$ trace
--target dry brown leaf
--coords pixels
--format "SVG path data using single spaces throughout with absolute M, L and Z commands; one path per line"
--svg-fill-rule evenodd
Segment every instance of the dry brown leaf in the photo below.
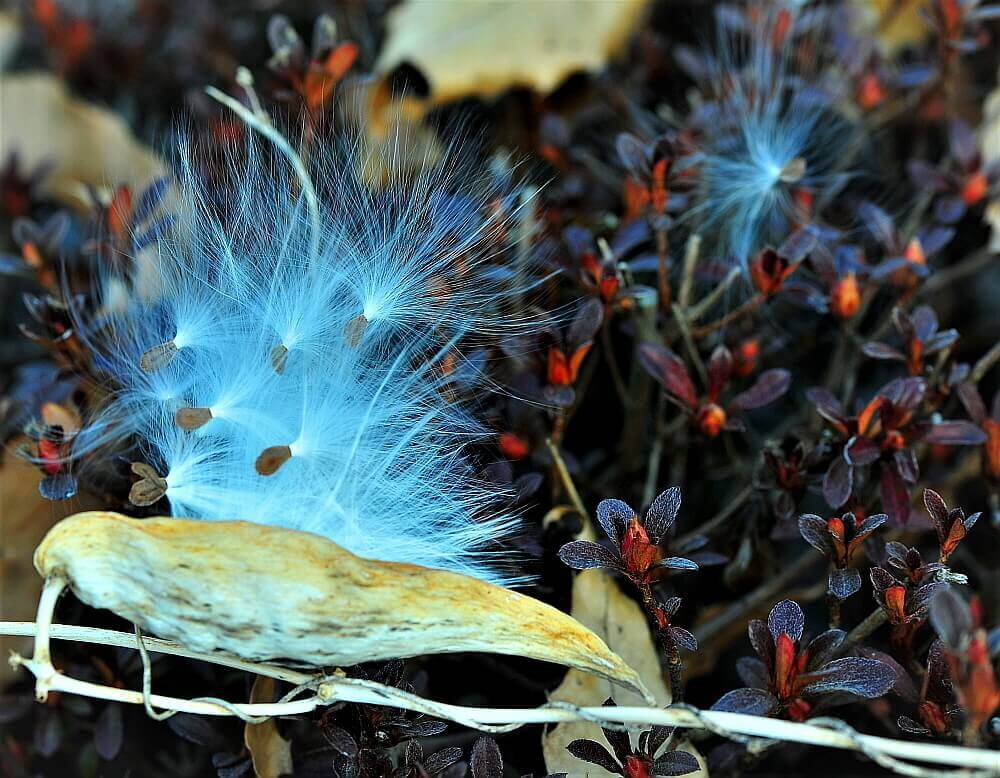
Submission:
M 362 559 L 315 534 L 239 521 L 215 522 L 162 517 L 140 520 L 108 512 L 88 512 L 65 519 L 50 531 L 34 554 L 35 567 L 43 577 L 63 576 L 80 599 L 95 607 L 109 609 L 154 634 L 201 652 L 222 651 L 248 660 L 293 660 L 319 667 L 451 652 L 474 651 L 522 656 L 562 664 L 599 675 L 646 694 L 639 676 L 597 636 L 569 615 L 522 594 L 463 575 L 413 565 Z
M 42 162 L 51 162 L 54 167 L 43 183 L 43 190 L 66 205 L 77 206 L 86 203 L 84 183 L 105 189 L 124 184 L 140 190 L 165 172 L 165 165 L 154 153 L 136 140 L 124 121 L 112 112 L 86 103 L 70 95 L 62 81 L 48 73 L 0 74 L 0 160 L 17 151 L 22 166 L 30 169 Z
M 32 573 L 31 564 L 33 550 L 49 529 L 60 519 L 84 505 L 79 497 L 60 503 L 50 502 L 41 497 L 37 489 L 41 475 L 36 467 L 15 456 L 6 455 L 0 465 L 0 621 L 29 621 L 34 618 L 42 581 Z M 27 652 L 31 646 L 30 638 L 0 637 L 0 685 L 11 679 L 15 672 L 5 660 L 10 651 Z
M 254 768 L 257 778 L 277 778 L 283 774 L 292 773 L 294 768 L 291 753 L 291 743 L 280 735 L 276 721 L 271 719 L 262 723 L 245 725 L 244 742 L 251 755 Z M 250 703 L 273 703 L 276 682 L 273 678 L 258 676 L 254 681 L 250 697 Z
M 625 595 L 612 577 L 597 568 L 580 572 L 574 580 L 572 599 L 572 615 L 603 638 L 611 649 L 620 655 L 637 672 L 660 706 L 668 705 L 671 700 L 670 690 L 664 680 L 657 648 L 652 637 L 645 614 L 636 602 Z M 597 766 L 576 759 L 566 750 L 566 745 L 575 739 L 586 738 L 607 744 L 599 726 L 588 722 L 561 723 L 543 735 L 543 751 L 547 772 L 552 773 L 564 772 L 569 775 L 602 778 L 613 775 Z M 642 705 L 642 699 L 631 692 L 615 689 L 606 681 L 571 669 L 558 688 L 550 695 L 550 699 L 578 705 L 600 705 L 611 695 L 619 705 Z M 692 749 L 686 748 L 700 758 Z
M 527 2 L 523 0 L 440 0 L 436 2 L 406 1 L 395 7 L 387 16 L 387 38 L 375 69 L 384 75 L 405 62 L 417 68 L 430 84 L 430 102 L 438 104 L 469 96 L 492 97 L 512 87 L 527 87 L 543 93 L 551 92 L 574 72 L 600 70 L 625 43 L 646 5 L 648 0 L 619 0 L 615 2 L 594 2 L 590 0 L 564 0 L 560 2 Z
M 862 4 L 864 15 L 886 55 L 890 57 L 905 48 L 919 44 L 927 39 L 931 31 L 929 26 L 922 16 L 922 11 L 926 12 L 930 4 L 928 0 L 863 0 Z

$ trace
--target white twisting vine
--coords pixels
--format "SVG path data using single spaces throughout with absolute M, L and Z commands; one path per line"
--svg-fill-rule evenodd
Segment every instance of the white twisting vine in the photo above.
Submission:
M 752 751 L 759 751 L 778 740 L 856 751 L 898 774 L 923 778 L 933 776 L 1000 776 L 1000 753 L 982 749 L 907 741 L 861 734 L 838 719 L 816 719 L 803 723 L 675 705 L 665 708 L 639 707 L 581 707 L 558 702 L 531 709 L 466 707 L 441 703 L 368 680 L 349 678 L 342 674 L 316 675 L 213 653 L 195 652 L 170 642 L 135 634 L 51 623 L 56 600 L 66 586 L 60 578 L 47 579 L 40 601 L 37 622 L 0 622 L 0 634 L 35 637 L 35 650 L 31 660 L 13 653 L 10 663 L 27 668 L 36 678 L 36 695 L 43 700 L 50 690 L 78 694 L 94 698 L 144 705 L 148 714 L 159 720 L 178 712 L 217 716 L 234 716 L 253 723 L 267 718 L 305 713 L 339 702 L 381 705 L 418 712 L 487 732 L 506 732 L 528 724 L 588 721 L 607 727 L 635 730 L 655 724 L 682 728 L 703 729 L 746 745 Z M 215 698 L 181 699 L 151 693 L 148 651 L 194 659 L 275 678 L 295 687 L 277 703 L 233 703 Z M 139 692 L 84 682 L 59 673 L 52 664 L 49 643 L 51 638 L 139 649 L 143 664 L 143 690 Z M 920 767 L 915 762 L 959 768 L 948 772 Z

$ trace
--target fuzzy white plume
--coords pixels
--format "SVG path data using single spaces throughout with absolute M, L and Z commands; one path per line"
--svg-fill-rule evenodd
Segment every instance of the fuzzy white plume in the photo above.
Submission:
M 232 188 L 208 191 L 190 171 L 181 174 L 178 227 L 122 270 L 103 275 L 97 315 L 80 322 L 112 393 L 75 443 L 76 457 L 98 449 L 148 464 L 146 490 L 132 491 L 151 502 L 163 491 L 174 514 L 209 519 L 242 519 L 316 532 L 365 557 L 420 563 L 508 583 L 510 567 L 493 547 L 513 531 L 515 518 L 498 510 L 497 486 L 479 481 L 465 451 L 484 431 L 454 397 L 451 365 L 462 362 L 462 345 L 475 334 L 504 332 L 524 325 L 508 304 L 523 291 L 495 259 L 503 236 L 503 190 L 488 177 L 470 178 L 453 170 L 425 167 L 374 189 L 364 179 L 365 162 L 355 150 L 312 166 L 319 211 L 315 212 L 294 175 L 274 171 L 265 149 L 252 143 Z M 223 222 L 217 217 L 220 193 L 227 216 Z

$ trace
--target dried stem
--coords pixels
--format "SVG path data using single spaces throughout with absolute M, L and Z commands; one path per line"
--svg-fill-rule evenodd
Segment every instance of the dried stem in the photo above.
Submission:
M 772 600 L 797 577 L 819 562 L 821 558 L 811 553 L 806 553 L 783 568 L 779 574 L 748 594 L 732 603 L 720 613 L 701 625 L 694 633 L 702 649 L 733 622 L 743 621 L 747 614 L 756 610 Z
M 836 719 L 815 719 L 807 724 L 721 711 L 705 711 L 681 704 L 665 708 L 576 706 L 556 702 L 536 708 L 477 708 L 436 702 L 399 689 L 364 680 L 335 675 L 311 675 L 281 669 L 281 678 L 300 685 L 296 692 L 312 691 L 307 697 L 266 704 L 234 704 L 223 701 L 185 700 L 150 694 L 149 702 L 161 708 L 212 716 L 276 716 L 297 715 L 340 702 L 387 706 L 426 714 L 485 731 L 504 732 L 529 724 L 584 721 L 636 730 L 654 725 L 707 730 L 755 748 L 757 738 L 794 742 L 854 751 L 864 754 L 882 766 L 904 775 L 938 777 L 941 769 L 930 770 L 912 765 L 911 761 L 962 768 L 962 776 L 985 776 L 1000 773 L 1000 755 L 993 751 L 932 743 L 912 742 L 861 734 Z M 124 633 L 59 625 L 0 622 L 0 635 L 34 635 L 47 651 L 47 636 L 139 648 L 135 636 Z M 51 668 L 50 685 L 51 690 L 128 703 L 143 704 L 142 693 L 83 682 L 56 673 L 49 662 L 47 668 L 15 656 L 16 664 L 23 665 L 40 679 L 39 672 Z M 164 641 L 145 638 L 146 646 L 151 651 L 188 657 L 277 677 L 272 666 L 190 651 Z
M 763 294 L 757 293 L 733 310 L 720 318 L 701 327 L 696 328 L 691 331 L 692 336 L 696 339 L 700 339 L 732 323 L 742 317 L 756 310 L 766 299 Z
M 755 493 L 752 484 L 743 488 L 720 512 L 684 535 L 679 536 L 675 542 L 681 544 L 687 542 L 700 535 L 708 535 L 728 521 L 746 502 Z

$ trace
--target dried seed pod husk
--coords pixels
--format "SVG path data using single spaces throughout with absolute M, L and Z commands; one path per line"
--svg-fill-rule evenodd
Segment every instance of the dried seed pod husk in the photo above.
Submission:
M 438 653 L 481 652 L 514 655 L 549 661 L 600 675 L 651 698 L 636 673 L 595 634 L 565 613 L 525 595 L 468 576 L 407 564 L 362 559 L 315 534 L 239 521 L 215 522 L 164 517 L 141 520 L 98 510 L 74 515 L 55 525 L 35 551 L 34 566 L 43 577 L 62 577 L 85 604 L 113 611 L 151 633 L 201 652 L 221 651 L 252 661 L 288 661 L 322 668 Z

